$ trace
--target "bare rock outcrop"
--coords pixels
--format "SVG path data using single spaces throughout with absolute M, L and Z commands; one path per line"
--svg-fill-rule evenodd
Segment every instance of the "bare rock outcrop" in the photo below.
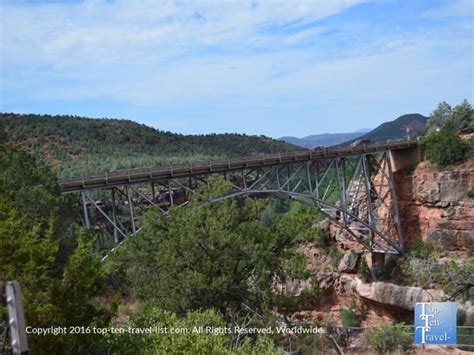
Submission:
M 385 282 L 364 283 L 362 280 L 355 276 L 343 275 L 340 280 L 347 292 L 351 292 L 364 299 L 378 303 L 382 305 L 395 307 L 409 311 L 412 311 L 416 302 L 429 302 L 440 301 L 444 299 L 445 295 L 443 291 L 433 289 L 427 290 L 419 287 L 403 286 Z
M 357 252 L 352 250 L 350 250 L 345 253 L 343 257 L 340 261 L 338 266 L 338 270 L 339 272 L 350 273 L 356 273 L 357 271 L 357 267 L 361 252 Z

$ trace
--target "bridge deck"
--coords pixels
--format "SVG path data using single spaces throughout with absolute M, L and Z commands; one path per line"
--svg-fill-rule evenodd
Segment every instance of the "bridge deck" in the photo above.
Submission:
M 156 167 L 133 169 L 72 178 L 60 180 L 59 184 L 63 193 L 67 193 L 132 184 L 143 183 L 153 181 L 190 177 L 210 174 L 221 173 L 244 169 L 280 165 L 295 162 L 313 161 L 322 160 L 335 157 L 356 155 L 379 152 L 390 150 L 395 150 L 406 149 L 416 147 L 418 143 L 416 140 L 402 142 L 382 143 L 352 147 L 322 148 L 324 149 L 298 151 L 293 153 L 282 153 L 224 160 L 186 164 L 175 165 L 164 167 Z

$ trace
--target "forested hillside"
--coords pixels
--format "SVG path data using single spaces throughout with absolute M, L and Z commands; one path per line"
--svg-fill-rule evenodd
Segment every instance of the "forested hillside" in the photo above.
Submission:
M 10 140 L 26 146 L 58 168 L 62 177 L 105 171 L 110 171 L 129 168 L 162 165 L 257 154 L 298 150 L 295 146 L 266 137 L 234 134 L 182 135 L 158 130 L 129 120 L 107 119 L 94 119 L 71 116 L 61 116 L 2 113 L 0 120 Z

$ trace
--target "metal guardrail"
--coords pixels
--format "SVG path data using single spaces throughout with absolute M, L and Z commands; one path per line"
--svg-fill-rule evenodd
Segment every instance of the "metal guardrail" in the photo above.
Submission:
M 158 167 L 142 168 L 126 170 L 83 176 L 60 180 L 59 183 L 63 193 L 68 193 L 103 188 L 112 187 L 120 185 L 140 183 L 157 180 L 162 180 L 195 176 L 200 175 L 219 173 L 244 169 L 286 164 L 293 162 L 313 161 L 342 156 L 360 155 L 360 154 L 412 148 L 418 145 L 417 140 L 383 143 L 379 143 L 354 147 L 345 147 L 325 148 L 310 150 L 299 151 L 292 153 L 282 153 L 214 161 L 172 165 L 167 167 Z

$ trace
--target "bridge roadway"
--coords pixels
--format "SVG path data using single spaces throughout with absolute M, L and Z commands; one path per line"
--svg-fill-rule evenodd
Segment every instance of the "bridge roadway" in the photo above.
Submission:
M 251 169 L 306 161 L 311 162 L 330 158 L 388 151 L 397 151 L 417 147 L 419 141 L 411 140 L 365 145 L 354 147 L 337 147 L 297 151 L 293 153 L 281 153 L 214 161 L 175 165 L 164 167 L 156 167 L 133 169 L 65 179 L 59 181 L 62 193 L 68 193 L 115 187 L 125 185 L 144 183 L 148 182 L 206 175 L 234 171 L 244 169 Z

